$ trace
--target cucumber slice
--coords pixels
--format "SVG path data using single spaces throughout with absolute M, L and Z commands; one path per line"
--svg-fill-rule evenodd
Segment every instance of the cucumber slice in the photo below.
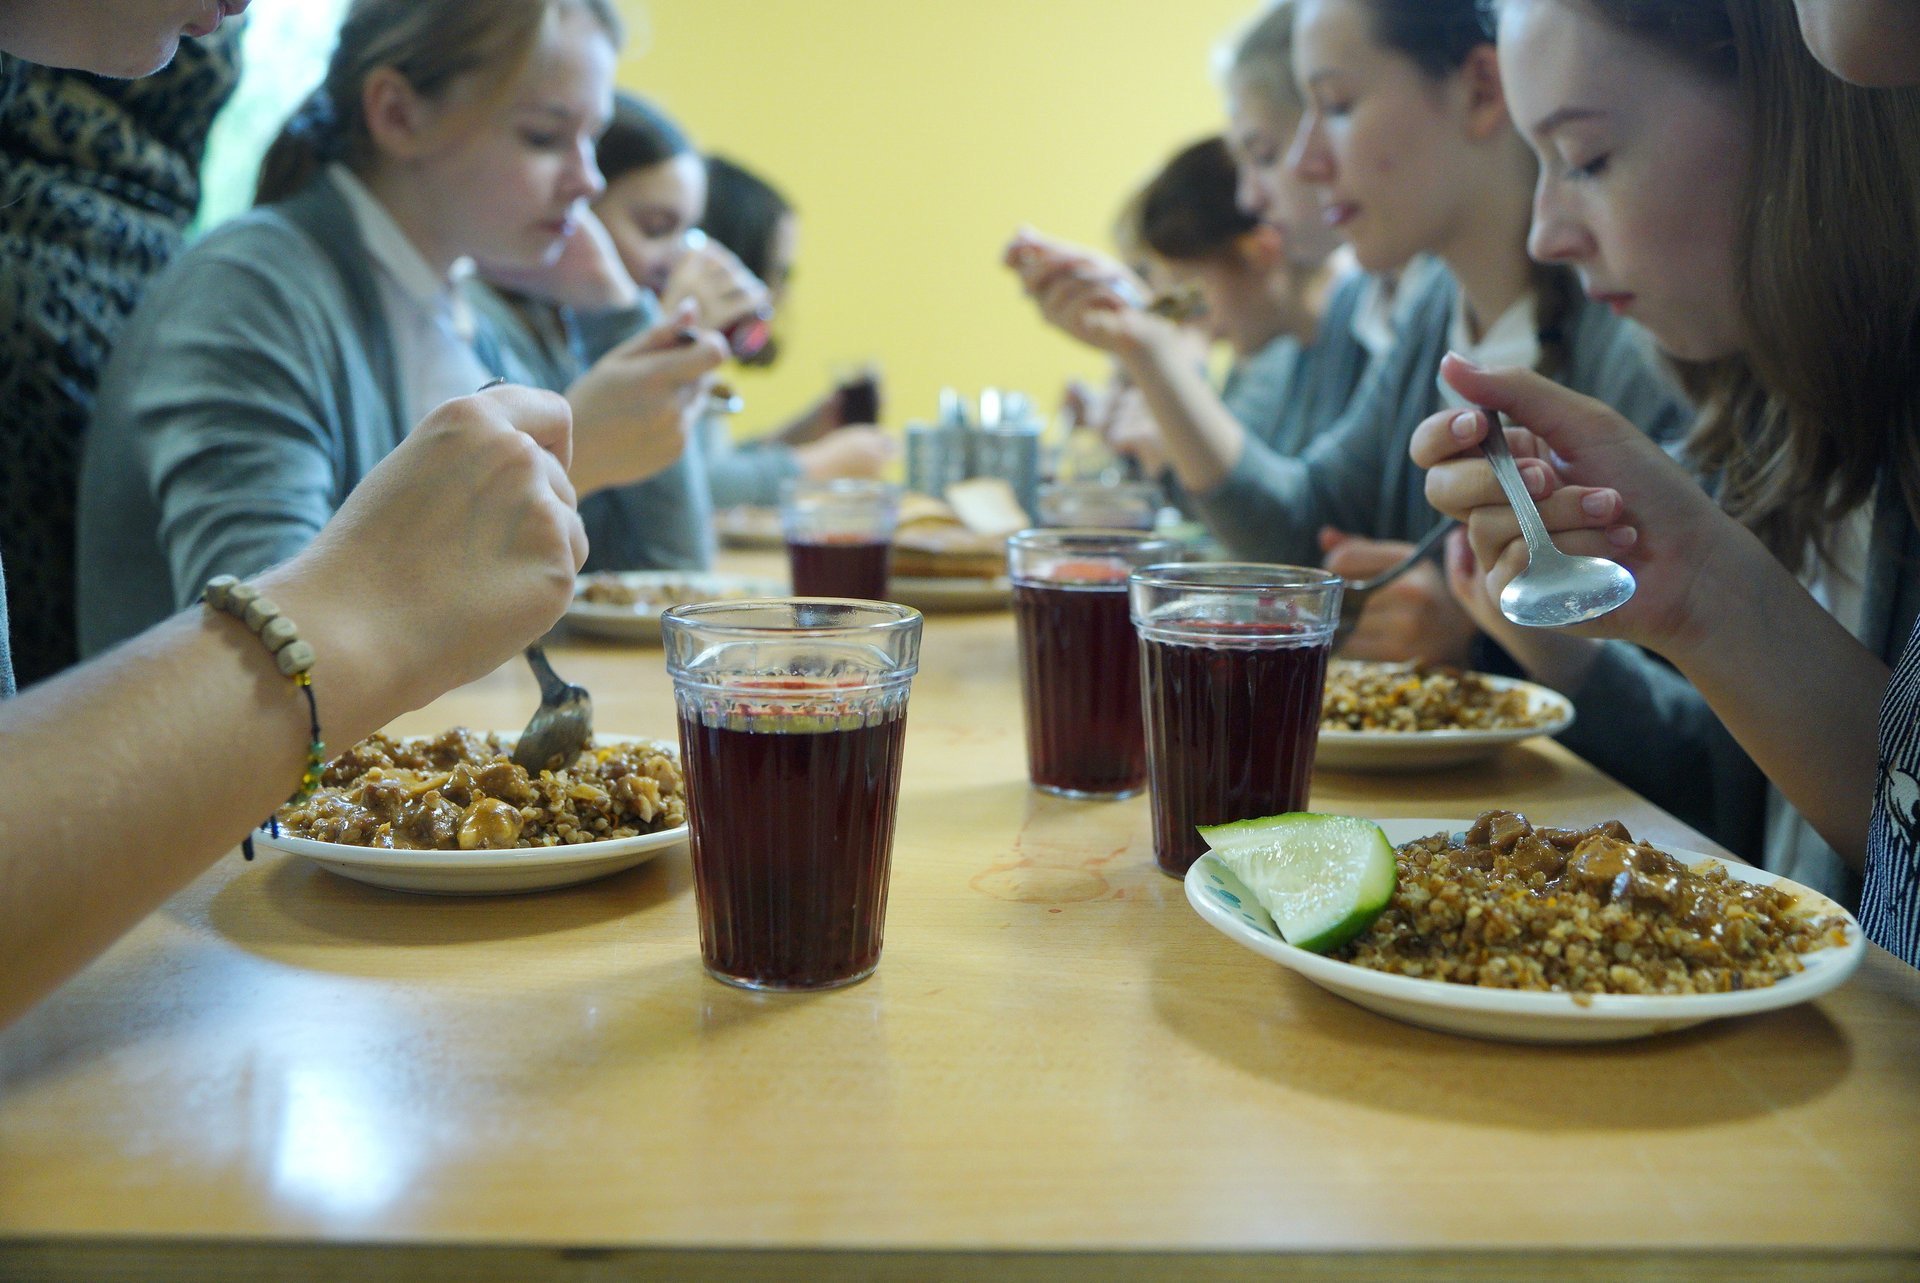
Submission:
M 1211 851 L 1258 898 L 1287 942 L 1310 952 L 1326 953 L 1349 941 L 1372 924 L 1390 901 L 1398 879 L 1394 848 L 1377 824 L 1348 816 L 1292 813 L 1199 828 Z

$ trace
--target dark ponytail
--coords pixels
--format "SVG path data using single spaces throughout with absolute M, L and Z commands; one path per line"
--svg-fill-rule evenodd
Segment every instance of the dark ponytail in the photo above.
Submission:
M 1137 201 L 1138 242 L 1158 257 L 1178 263 L 1209 259 L 1228 250 L 1242 236 L 1258 227 L 1260 222 L 1240 208 L 1237 201 L 1237 167 L 1222 137 L 1216 136 L 1191 145 L 1175 155 L 1148 184 Z
M 649 169 L 695 151 L 695 144 L 682 127 L 654 103 L 622 90 L 616 93 L 612 117 L 598 144 L 598 164 L 604 178 L 610 184 L 633 171 Z
M 779 190 L 756 174 L 737 163 L 715 154 L 707 157 L 708 203 L 701 224 L 709 235 L 736 254 L 748 269 L 764 281 L 770 280 L 778 231 L 782 220 L 793 212 L 791 204 Z

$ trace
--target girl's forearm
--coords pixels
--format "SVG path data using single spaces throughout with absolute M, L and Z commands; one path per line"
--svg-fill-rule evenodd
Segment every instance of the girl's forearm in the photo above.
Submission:
M 1852 636 L 1779 565 L 1768 558 L 1760 580 L 1735 585 L 1701 617 L 1717 620 L 1714 626 L 1666 647 L 1666 655 L 1703 695 L 1733 735 L 1777 787 L 1854 870 L 1864 868 L 1867 833 L 1878 768 L 1878 720 L 1890 679 L 1889 666 Z
M 1219 486 L 1235 470 L 1245 446 L 1246 431 L 1221 400 L 1192 359 L 1171 337 L 1146 336 L 1127 346 L 1118 357 L 1159 425 L 1170 462 L 1182 487 L 1193 494 L 1203 494 Z
M 82 966 L 210 865 L 292 793 L 304 768 L 309 730 L 304 700 L 257 639 L 239 621 L 195 608 L 96 660 L 0 705 L 0 1005 L 1 1027 Z M 392 667 L 350 630 L 348 608 L 325 605 L 305 586 L 270 575 L 260 581 L 317 651 L 314 679 L 324 736 L 335 749 L 357 741 L 403 709 L 406 698 L 386 680 Z

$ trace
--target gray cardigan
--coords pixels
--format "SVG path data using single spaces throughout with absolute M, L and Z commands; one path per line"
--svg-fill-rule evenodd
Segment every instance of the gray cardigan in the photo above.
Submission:
M 318 181 L 297 197 L 226 223 L 190 250 L 148 290 L 107 366 L 86 445 L 79 517 L 79 618 L 83 653 L 95 655 L 190 603 L 208 577 L 221 573 L 249 576 L 300 551 L 356 485 L 408 432 L 401 382 L 373 271 L 350 210 L 331 182 Z M 655 515 L 623 491 L 591 496 L 581 507 L 600 563 L 619 566 Z M 484 366 L 515 381 L 554 386 L 511 353 L 495 327 L 482 315 L 474 344 Z
M 618 563 L 625 567 L 705 569 L 715 553 L 711 509 L 745 505 L 777 505 L 781 483 L 801 471 L 791 448 L 775 442 L 734 445 L 724 416 L 703 417 L 685 455 L 674 466 L 628 490 L 637 509 L 654 513 L 644 545 L 623 550 Z M 515 356 L 537 370 L 548 386 L 564 387 L 613 346 L 659 320 L 659 302 L 648 292 L 634 309 L 591 315 L 520 299 L 481 286 L 476 288 L 477 305 L 494 320 Z
M 673 465 L 640 482 L 595 493 L 582 501 L 581 512 L 588 525 L 591 545 L 586 569 L 707 569 L 717 549 L 705 455 L 697 434 Z M 486 319 L 513 361 L 529 371 L 538 386 L 566 389 L 601 356 L 659 319 L 657 301 L 648 293 L 636 307 L 591 315 L 531 300 L 512 299 L 478 281 L 468 291 L 480 316 Z
M 1344 417 L 1314 438 L 1303 454 L 1292 458 L 1250 437 L 1235 468 L 1219 486 L 1194 500 L 1202 519 L 1233 555 L 1254 560 L 1318 564 L 1317 531 L 1327 525 L 1381 539 L 1417 540 L 1441 519 L 1424 498 L 1424 475 L 1407 456 L 1413 428 L 1444 405 L 1435 378 L 1447 348 L 1457 288 L 1450 273 L 1436 270 L 1410 305 L 1395 348 L 1362 387 Z M 1676 438 L 1692 419 L 1692 411 L 1663 371 L 1639 329 L 1582 296 L 1567 321 L 1568 363 L 1559 382 L 1611 404 L 1658 441 Z
M 777 507 L 783 481 L 799 476 L 802 470 L 792 447 L 775 440 L 759 439 L 736 443 L 725 419 L 720 416 L 711 416 L 703 423 L 701 439 L 714 507 L 727 508 L 743 505 Z
M 1277 455 L 1300 455 L 1320 432 L 1337 423 L 1352 403 L 1371 362 L 1371 354 L 1353 333 L 1354 314 L 1371 281 L 1367 275 L 1355 272 L 1337 284 L 1329 296 L 1314 343 L 1304 345 L 1292 337 L 1282 335 L 1232 369 L 1220 397 L 1248 433 Z

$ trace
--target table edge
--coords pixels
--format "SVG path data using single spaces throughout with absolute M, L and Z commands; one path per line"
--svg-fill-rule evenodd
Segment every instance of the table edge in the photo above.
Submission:
M 1920 1274 L 1920 1250 L 1765 1247 L 1731 1249 L 1647 1248 L 1272 1251 L 1147 1249 L 1035 1250 L 644 1247 L 480 1244 L 316 1243 L 285 1240 L 21 1237 L 0 1241 L 0 1278 L 19 1283 L 138 1279 L 146 1283 L 235 1283 L 294 1278 L 321 1283 L 488 1283 L 548 1279 L 571 1283 L 602 1283 L 607 1279 L 674 1280 L 678 1283 L 779 1283 L 798 1278 L 831 1278 L 849 1283 L 936 1283 L 951 1280 L 1039 1283 L 1043 1280 L 1157 1281 L 1172 1277 L 1215 1283 L 1268 1282 L 1282 1264 L 1287 1278 L 1312 1283 L 1437 1283 L 1441 1280 L 1524 1283 L 1548 1276 L 1562 1281 L 1621 1280 L 1625 1283 L 1726 1283 L 1817 1278 L 1844 1283 L 1908 1283 Z

